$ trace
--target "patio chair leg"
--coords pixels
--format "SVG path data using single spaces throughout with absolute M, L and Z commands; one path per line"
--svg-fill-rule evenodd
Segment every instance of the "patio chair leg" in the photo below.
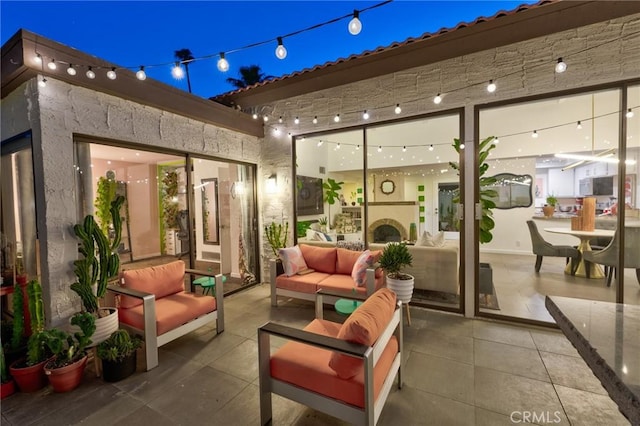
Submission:
M 639 285 L 640 283 L 640 268 L 636 269 L 636 275 Z
M 610 287 L 611 285 L 613 275 L 615 274 L 617 278 L 617 271 L 615 267 L 610 267 L 609 273 L 607 276 L 607 287 Z
M 584 262 L 585 266 L 585 268 L 586 278 L 590 278 L 591 270 L 591 264 L 590 262 L 585 260 Z
M 535 272 L 539 272 L 541 267 L 543 256 L 539 255 L 537 255 L 536 259 L 535 268 Z

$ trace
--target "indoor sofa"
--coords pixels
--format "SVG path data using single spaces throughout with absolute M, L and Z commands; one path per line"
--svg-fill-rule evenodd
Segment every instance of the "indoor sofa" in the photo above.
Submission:
M 380 251 L 371 251 L 371 263 L 366 269 L 366 278 L 361 286 L 357 285 L 352 275 L 356 263 L 362 252 L 333 247 L 321 247 L 313 245 L 300 244 L 299 247 L 307 267 L 315 271 L 304 274 L 293 274 L 289 276 L 284 273 L 277 273 L 277 260 L 271 260 L 270 265 L 271 305 L 277 307 L 277 296 L 282 296 L 315 301 L 316 293 L 320 289 L 339 292 L 350 291 L 368 296 L 372 294 L 378 289 L 384 286 L 384 278 L 382 270 L 371 265 L 377 261 L 381 253 Z M 327 304 L 335 301 L 331 297 L 326 297 Z

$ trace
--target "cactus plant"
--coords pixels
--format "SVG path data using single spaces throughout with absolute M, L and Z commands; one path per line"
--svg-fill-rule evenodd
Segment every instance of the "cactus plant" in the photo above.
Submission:
M 70 334 L 62 330 L 54 328 L 42 332 L 47 346 L 54 356 L 47 364 L 44 368 L 59 368 L 70 364 L 85 356 L 85 348 L 92 343 L 91 338 L 95 330 L 95 317 L 87 312 L 78 312 L 71 319 L 71 325 L 78 326 L 81 331 Z
M 273 222 L 268 226 L 264 226 L 265 234 L 274 254 L 277 259 L 279 256 L 278 249 L 286 247 L 287 242 L 289 225 L 287 221 L 285 224 L 277 224 Z
M 100 359 L 112 362 L 118 362 L 129 356 L 141 346 L 142 342 L 139 338 L 130 336 L 127 330 L 123 329 L 118 329 L 112 333 L 110 337 L 97 345 L 97 354 Z
M 25 332 L 24 311 L 24 304 L 23 306 L 24 297 L 21 285 L 17 282 L 14 286 L 13 298 L 12 305 L 14 318 L 13 319 L 13 330 L 10 345 L 11 350 L 18 350 L 23 345 Z
M 78 250 L 84 257 L 74 262 L 74 271 L 78 280 L 70 288 L 80 296 L 84 310 L 90 313 L 97 314 L 99 309 L 99 299 L 105 295 L 108 282 L 116 277 L 119 270 L 120 263 L 117 249 L 121 241 L 122 225 L 122 219 L 120 215 L 120 209 L 125 200 L 123 196 L 117 196 L 111 203 L 110 209 L 114 231 L 113 235 L 109 238 L 100 228 L 92 215 L 87 215 L 82 224 L 77 224 L 73 227 L 75 235 L 80 239 L 81 244 Z

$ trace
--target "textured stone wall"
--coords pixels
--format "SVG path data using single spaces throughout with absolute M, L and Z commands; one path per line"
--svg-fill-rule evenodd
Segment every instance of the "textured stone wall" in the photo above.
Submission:
M 266 174 L 277 170 L 279 176 L 292 177 L 291 140 L 286 136 L 288 132 L 297 135 L 365 124 L 360 114 L 366 109 L 372 114 L 368 123 L 372 123 L 456 108 L 465 107 L 465 140 L 474 140 L 473 106 L 486 103 L 555 92 L 640 77 L 640 35 L 640 14 L 626 17 L 493 49 L 346 85 L 291 98 L 268 105 L 257 106 L 257 110 L 272 117 L 282 116 L 286 121 L 279 136 L 272 131 L 265 131 L 261 165 Z M 282 217 L 293 218 L 291 183 L 286 187 L 280 187 L 279 195 L 262 199 L 262 222 L 267 223 Z M 554 72 L 554 62 L 561 56 L 566 57 L 569 69 L 561 75 Z M 486 85 L 491 78 L 497 82 L 498 90 L 493 94 L 487 94 Z M 438 93 L 446 94 L 440 106 L 433 103 L 433 97 Z M 263 255 L 268 258 L 269 246 L 263 237 Z M 402 113 L 399 117 L 393 111 L 396 103 L 401 103 Z M 340 112 L 341 123 L 334 123 L 333 116 Z M 297 115 L 301 120 L 299 126 L 292 123 Z M 320 117 L 317 125 L 311 124 L 314 116 Z M 592 47 L 583 53 L 574 53 Z
M 40 241 L 45 241 L 46 261 L 43 268 L 43 282 L 48 284 L 48 321 L 54 323 L 68 317 L 79 308 L 79 300 L 69 288 L 74 279 L 72 263 L 77 257 L 77 240 L 72 231 L 72 225 L 77 223 L 73 159 L 73 135 L 78 134 L 181 151 L 216 156 L 220 158 L 257 164 L 260 154 L 259 139 L 164 111 L 48 78 L 46 88 L 36 88 L 34 79 L 3 100 L 3 138 L 30 127 L 34 129 L 34 150 L 41 148 L 43 199 L 45 225 L 41 227 Z M 5 118 L 10 113 L 17 121 L 5 129 Z

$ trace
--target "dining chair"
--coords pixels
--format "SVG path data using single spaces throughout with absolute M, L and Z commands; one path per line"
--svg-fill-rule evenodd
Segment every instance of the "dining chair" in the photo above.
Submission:
M 546 241 L 540 234 L 534 221 L 529 219 L 527 222 L 531 236 L 533 250 L 533 254 L 537 255 L 535 266 L 535 271 L 539 273 L 542 262 L 544 256 L 559 257 L 565 257 L 567 264 L 571 258 L 571 275 L 575 276 L 576 271 L 580 262 L 581 254 L 577 249 L 571 246 L 563 245 L 554 245 Z
M 603 250 L 582 253 L 586 264 L 587 277 L 589 278 L 590 267 L 590 263 L 597 263 L 605 266 L 606 270 L 607 286 L 610 286 L 613 276 L 618 274 L 616 270 L 618 262 L 619 232 L 617 229 L 611 241 Z M 625 227 L 624 268 L 636 268 L 636 276 L 640 284 L 640 227 Z

